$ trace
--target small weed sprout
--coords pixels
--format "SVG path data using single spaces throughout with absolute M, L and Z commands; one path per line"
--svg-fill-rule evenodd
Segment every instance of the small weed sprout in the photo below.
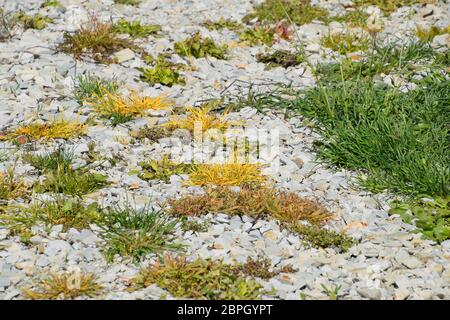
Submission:
M 113 30 L 118 33 L 128 34 L 133 38 L 144 38 L 150 35 L 156 34 L 162 30 L 161 25 L 143 25 L 138 21 L 134 21 L 130 22 L 124 19 L 120 19 L 118 22 L 113 25 Z
M 75 87 L 74 94 L 75 99 L 80 103 L 82 103 L 88 99 L 93 97 L 103 95 L 101 94 L 105 92 L 114 93 L 119 89 L 120 83 L 114 79 L 110 80 L 105 80 L 88 74 L 77 76 Z
M 172 296 L 177 297 L 197 299 L 222 299 L 226 300 L 235 299 L 258 299 L 263 292 L 261 285 L 254 280 L 238 275 L 234 272 L 232 266 L 225 264 L 220 261 L 198 259 L 192 262 L 188 262 L 185 257 L 173 257 L 169 255 L 165 255 L 163 260 L 150 265 L 146 268 L 141 269 L 141 271 L 132 283 L 134 289 L 144 288 L 154 284 L 168 291 Z
M 66 32 L 64 35 L 64 41 L 59 45 L 59 49 L 63 52 L 73 55 L 77 59 L 89 59 L 101 63 L 107 64 L 112 63 L 115 61 L 112 55 L 118 51 L 127 48 L 134 48 L 134 45 L 128 40 L 118 37 L 116 32 L 114 32 L 112 23 L 104 23 L 99 21 L 95 18 L 92 18 L 87 25 L 83 26 L 79 30 L 72 34 Z
M 10 140 L 23 137 L 28 141 L 34 141 L 42 139 L 46 140 L 53 139 L 68 139 L 79 136 L 85 133 L 86 129 L 86 125 L 82 124 L 77 120 L 70 121 L 72 120 L 61 118 L 54 118 L 48 122 L 36 122 L 22 126 L 8 133 L 4 136 L 0 136 L 0 140 Z

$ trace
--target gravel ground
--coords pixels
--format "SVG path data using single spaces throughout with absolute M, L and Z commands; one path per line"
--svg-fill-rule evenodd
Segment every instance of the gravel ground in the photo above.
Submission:
M 315 81 L 310 70 L 304 63 L 294 67 L 268 69 L 256 60 L 256 54 L 264 50 L 261 46 L 248 47 L 236 45 L 238 37 L 232 30 L 210 31 L 199 24 L 206 19 L 217 20 L 221 17 L 239 20 L 253 9 L 253 2 L 244 0 L 145 0 L 138 6 L 114 5 L 113 0 L 61 1 L 65 8 L 40 8 L 41 1 L 12 1 L 2 0 L 0 6 L 12 11 L 23 10 L 30 14 L 41 12 L 55 20 L 43 30 L 17 30 L 11 40 L 0 43 L 0 129 L 39 119 L 49 119 L 60 114 L 86 121 L 90 110 L 78 104 L 72 93 L 76 76 L 86 72 L 106 78 L 116 78 L 129 88 L 137 90 L 145 95 L 168 93 L 178 106 L 191 105 L 200 100 L 219 97 L 225 88 L 232 94 L 248 83 L 282 82 L 301 87 L 313 86 Z M 280 169 L 271 175 L 278 189 L 298 192 L 300 196 L 316 198 L 339 217 L 327 227 L 337 231 L 344 231 L 359 242 L 344 253 L 332 248 L 320 249 L 306 247 L 298 236 L 281 229 L 276 221 L 255 221 L 247 217 L 232 217 L 222 214 L 209 215 L 198 219 L 211 221 L 209 229 L 201 233 L 179 232 L 178 236 L 187 246 L 187 257 L 223 258 L 225 262 L 245 262 L 248 257 L 268 257 L 274 267 L 291 264 L 299 271 L 288 274 L 281 274 L 269 280 L 259 280 L 268 291 L 276 288 L 276 293 L 269 299 L 329 298 L 322 287 L 339 288 L 339 296 L 344 299 L 450 299 L 450 240 L 440 244 L 424 239 L 397 216 L 388 216 L 391 195 L 383 193 L 374 195 L 358 188 L 355 182 L 356 173 L 336 169 L 317 162 L 312 143 L 319 138 L 305 126 L 299 116 L 287 119 L 273 111 L 263 114 L 250 107 L 229 115 L 234 119 L 244 120 L 261 129 L 277 128 L 280 133 L 279 155 Z M 159 299 L 165 291 L 155 286 L 133 292 L 127 291 L 127 283 L 153 256 L 139 264 L 119 258 L 108 263 L 101 252 L 103 241 L 94 229 L 62 231 L 62 226 L 55 226 L 49 231 L 35 225 L 30 245 L 25 245 L 5 227 L 0 227 L 0 299 L 23 299 L 21 288 L 31 286 L 51 272 L 78 270 L 97 274 L 99 283 L 106 288 L 101 299 Z M 78 60 L 55 49 L 62 40 L 64 31 L 72 31 L 87 20 L 90 11 L 95 11 L 102 20 L 123 18 L 162 25 L 162 37 L 147 37 L 137 42 L 151 54 L 163 52 L 196 31 L 232 48 L 228 61 L 209 58 L 192 59 L 193 68 L 182 72 L 186 78 L 186 86 L 176 85 L 170 88 L 160 85 L 151 86 L 138 80 L 139 72 L 135 69 L 146 64 L 136 55 L 122 57 L 121 63 L 106 65 Z M 123 159 L 115 164 L 99 163 L 95 168 L 96 172 L 107 174 L 111 185 L 87 196 L 88 200 L 105 204 L 122 203 L 131 196 L 138 207 L 198 190 L 182 184 L 184 177 L 173 176 L 168 183 L 142 180 L 133 172 L 144 159 L 159 157 L 173 148 L 171 142 L 163 139 L 154 144 L 142 142 L 128 144 L 119 138 L 129 139 L 129 133 L 145 123 L 166 122 L 170 113 L 160 112 L 146 118 L 134 120 L 115 127 L 100 121 L 90 127 L 87 135 L 66 142 L 79 158 L 89 150 L 88 144 L 93 141 L 99 154 L 116 156 Z M 449 3 L 416 8 L 413 14 L 405 6 L 386 19 L 381 39 L 405 39 L 417 25 L 445 25 L 448 21 Z M 329 29 L 322 24 L 316 22 L 298 27 L 297 33 L 304 42 L 313 62 L 331 59 L 331 51 L 319 45 L 320 36 Z M 0 172 L 15 164 L 16 174 L 24 176 L 28 183 L 39 180 L 39 174 L 27 163 L 12 158 L 0 163 Z M 348 1 L 314 1 L 334 13 L 341 12 Z M 62 141 L 33 143 L 34 153 L 46 152 Z M 293 44 L 282 40 L 273 48 L 289 48 Z M 13 148 L 11 142 L 0 142 L 0 148 Z M 447 41 L 441 37 L 435 41 Z

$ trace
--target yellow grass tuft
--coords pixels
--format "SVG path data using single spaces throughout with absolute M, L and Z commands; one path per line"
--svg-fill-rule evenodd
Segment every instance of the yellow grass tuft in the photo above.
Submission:
M 142 97 L 135 91 L 133 91 L 127 96 L 122 95 L 104 90 L 100 96 L 98 95 L 88 100 L 88 104 L 93 108 L 95 112 L 102 116 L 107 118 L 118 117 L 125 117 L 143 116 L 150 110 L 168 110 L 171 105 L 173 105 L 173 101 L 165 95 L 161 95 L 157 97 Z
M 35 291 L 27 289 L 23 289 L 24 296 L 30 299 L 46 300 L 65 299 L 72 299 L 81 296 L 87 296 L 92 297 L 99 293 L 102 289 L 100 285 L 96 283 L 95 276 L 92 274 L 83 274 L 72 272 L 74 273 L 69 273 L 60 275 L 52 274 L 46 279 L 42 280 L 39 286 L 39 290 Z
M 1 139 L 9 140 L 17 138 L 23 136 L 32 141 L 36 140 L 45 139 L 67 139 L 81 135 L 85 133 L 86 129 L 86 125 L 82 124 L 77 120 L 71 121 L 66 119 L 62 118 L 55 118 L 50 121 L 45 123 L 37 122 L 17 128 L 11 132 L 0 138 Z
M 219 116 L 215 114 L 211 113 L 211 106 L 203 106 L 201 107 L 189 107 L 185 109 L 189 112 L 188 113 L 187 117 L 182 117 L 178 116 L 174 119 L 164 124 L 166 126 L 172 129 L 186 129 L 193 133 L 196 126 L 201 126 L 202 132 L 212 129 L 217 129 L 223 131 L 230 127 L 232 124 L 225 119 L 225 116 Z
M 210 185 L 225 186 L 245 186 L 262 185 L 267 183 L 267 177 L 263 175 L 261 171 L 262 167 L 260 164 L 242 163 L 227 163 L 223 164 L 200 164 L 195 166 L 188 182 L 189 185 L 198 186 L 206 186 Z

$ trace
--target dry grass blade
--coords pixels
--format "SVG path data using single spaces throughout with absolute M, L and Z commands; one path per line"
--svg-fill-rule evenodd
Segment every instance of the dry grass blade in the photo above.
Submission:
M 42 280 L 37 291 L 28 289 L 24 289 L 24 296 L 30 299 L 46 300 L 65 299 L 72 299 L 81 296 L 86 296 L 93 297 L 99 293 L 103 288 L 97 283 L 94 275 L 92 274 L 69 273 L 60 275 L 52 274 L 46 279 Z

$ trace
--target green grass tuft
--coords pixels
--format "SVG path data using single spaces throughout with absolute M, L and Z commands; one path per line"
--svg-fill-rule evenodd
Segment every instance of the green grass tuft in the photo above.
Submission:
M 134 21 L 130 22 L 124 19 L 120 19 L 118 22 L 113 25 L 113 31 L 119 33 L 127 34 L 134 38 L 144 38 L 150 35 L 156 34 L 162 30 L 160 25 L 143 25 L 138 21 Z
M 205 38 L 201 37 L 200 33 L 197 32 L 191 36 L 183 41 L 176 42 L 174 46 L 175 52 L 181 56 L 192 56 L 196 58 L 201 58 L 209 56 L 214 57 L 218 59 L 226 59 L 226 57 L 228 50 L 227 46 L 220 46 L 215 43 L 211 38 Z
M 184 246 L 176 241 L 175 231 L 180 219 L 171 217 L 160 211 L 155 211 L 147 207 L 139 211 L 127 204 L 125 206 L 112 208 L 106 211 L 104 222 L 102 226 L 103 230 L 101 236 L 106 242 L 105 256 L 109 261 L 113 261 L 115 254 L 125 257 L 129 257 L 135 262 L 139 261 L 149 254 L 160 254 L 166 251 L 175 251 L 182 250 Z
M 76 100 L 80 103 L 96 96 L 100 96 L 106 92 L 115 93 L 119 89 L 120 83 L 114 79 L 108 80 L 102 79 L 98 77 L 92 76 L 89 74 L 85 74 L 77 77 L 75 87 L 74 96 Z

